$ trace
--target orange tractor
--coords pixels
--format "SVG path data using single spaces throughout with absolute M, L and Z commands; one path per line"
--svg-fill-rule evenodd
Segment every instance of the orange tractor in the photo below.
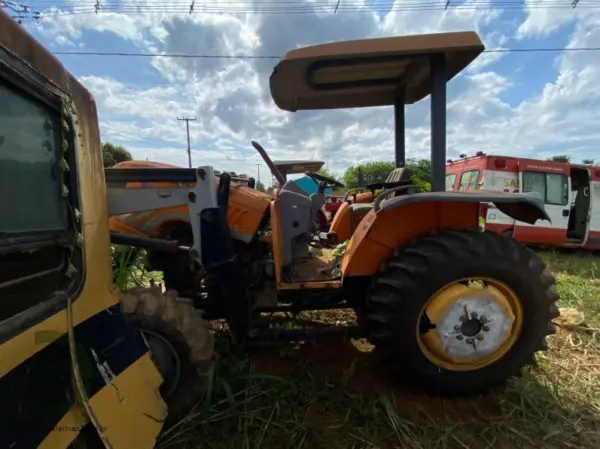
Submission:
M 257 254 L 264 253 L 263 244 L 271 239 L 266 234 L 270 231 L 267 212 L 274 196 L 255 190 L 255 178 L 231 177 L 232 184 L 230 189 L 227 214 L 229 227 L 235 243 L 236 250 L 247 263 L 244 271 L 250 278 L 262 275 L 262 267 Z M 190 221 L 189 209 L 187 205 L 157 207 L 149 210 L 108 216 L 110 230 L 123 234 L 178 241 L 184 244 L 191 244 L 193 237 Z M 316 172 L 324 165 L 324 161 L 272 161 L 263 147 L 256 142 L 252 142 L 270 170 L 278 185 L 293 189 L 301 194 L 306 194 L 293 180 L 288 182 L 287 175 L 303 173 L 314 181 L 318 187 L 317 192 L 311 195 L 311 219 L 313 235 L 329 227 L 329 222 L 325 213 L 325 190 L 330 187 L 344 185 L 334 180 L 329 181 Z M 141 193 L 145 189 L 163 189 L 158 195 L 167 195 L 169 188 L 185 186 L 193 187 L 194 169 L 186 169 L 190 177 L 176 181 L 168 179 L 158 182 L 147 182 L 143 181 L 145 175 L 151 173 L 148 169 L 178 169 L 183 174 L 186 170 L 170 164 L 148 161 L 133 160 L 119 163 L 112 168 L 106 169 L 107 179 L 113 179 L 122 170 L 128 170 L 128 179 L 135 180 L 117 183 L 111 182 L 110 186 L 131 189 L 128 193 L 134 195 Z M 147 267 L 151 270 L 163 271 L 165 279 L 165 287 L 192 295 L 205 290 L 199 284 L 204 282 L 203 276 L 190 276 L 185 271 L 189 261 L 184 257 L 171 255 L 159 250 L 149 250 L 149 254 Z
M 541 198 L 533 193 L 445 192 L 446 130 L 446 84 L 485 49 L 476 33 L 467 32 L 339 42 L 292 50 L 277 64 L 270 78 L 271 95 L 278 107 L 286 111 L 393 106 L 395 114 L 395 169 L 372 203 L 365 203 L 363 220 L 350 228 L 349 242 L 343 255 L 326 248 L 313 252 L 315 202 L 291 180 L 284 181 L 274 197 L 232 183 L 230 175 L 221 174 L 217 185 L 212 167 L 189 168 L 106 169 L 109 215 L 144 214 L 153 219 L 159 209 L 170 209 L 173 219 L 188 217 L 186 231 L 172 227 L 157 239 L 130 232 L 112 232 L 112 243 L 149 248 L 151 265 L 164 271 L 166 285 L 173 287 L 206 317 L 227 320 L 234 345 L 247 346 L 285 341 L 314 340 L 329 338 L 369 338 L 388 369 L 430 392 L 448 395 L 478 394 L 518 374 L 523 366 L 532 363 L 536 352 L 545 348 L 545 336 L 555 331 L 552 321 L 558 314 L 555 280 L 541 259 L 526 247 L 497 234 L 478 230 L 479 203 L 490 202 L 510 217 L 529 223 L 548 218 Z M 431 134 L 432 192 L 421 192 L 403 168 L 405 158 L 404 107 L 431 95 Z M 358 317 L 356 325 L 293 329 L 262 329 L 253 318 L 265 312 L 314 310 L 319 309 L 353 309 Z M 341 211 L 335 216 L 332 233 L 343 216 Z M 318 181 L 331 186 L 335 181 L 321 176 Z M 266 239 L 263 231 L 270 229 L 273 233 Z M 178 359 L 189 357 L 183 350 Z

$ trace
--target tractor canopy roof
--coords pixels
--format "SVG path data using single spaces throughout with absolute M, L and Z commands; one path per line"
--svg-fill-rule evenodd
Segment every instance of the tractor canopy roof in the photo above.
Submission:
M 444 54 L 446 79 L 450 80 L 471 63 L 485 48 L 476 32 L 445 33 L 336 42 L 295 49 L 286 53 L 270 75 L 270 87 L 272 98 L 278 107 L 287 111 L 365 107 L 395 105 L 398 88 L 402 87 L 404 94 L 403 103 L 408 104 L 414 103 L 428 96 L 432 90 L 430 56 Z
M 292 161 L 273 161 L 273 164 L 279 169 L 282 174 L 296 174 L 303 173 L 307 171 L 316 172 L 323 167 L 325 161 L 317 161 L 296 160 Z

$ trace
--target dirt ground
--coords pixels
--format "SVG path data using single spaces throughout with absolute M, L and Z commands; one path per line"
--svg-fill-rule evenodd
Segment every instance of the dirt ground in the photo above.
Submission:
M 600 449 L 600 257 L 591 254 L 544 252 L 543 256 L 556 274 L 562 306 L 578 310 L 576 325 L 564 323 L 557 334 L 548 338 L 549 352 L 537 356 L 538 367 L 526 369 L 521 378 L 511 380 L 505 388 L 475 399 L 447 400 L 425 396 L 386 376 L 374 358 L 371 345 L 364 341 L 293 345 L 255 350 L 244 356 L 228 351 L 226 339 L 219 339 L 219 359 L 215 365 L 210 392 L 204 403 L 187 418 L 162 436 L 160 447 L 236 449 L 400 448 L 507 448 L 565 448 Z M 309 317 L 319 321 L 353 321 L 352 313 L 337 312 L 317 312 Z

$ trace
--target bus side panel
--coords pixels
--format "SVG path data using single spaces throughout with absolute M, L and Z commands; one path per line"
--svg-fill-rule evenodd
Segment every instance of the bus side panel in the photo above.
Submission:
M 68 161 L 70 188 L 67 197 L 70 207 L 77 207 L 79 214 L 71 213 L 74 219 L 69 227 L 82 233 L 82 247 L 74 245 L 69 259 L 45 277 L 40 276 L 28 284 L 24 281 L 2 290 L 4 296 L 8 288 L 15 287 L 15 303 L 21 288 L 23 298 L 35 286 L 48 287 L 39 289 L 39 301 L 24 310 L 8 315 L 6 310 L 12 301 L 4 301 L 4 320 L 0 324 L 0 395 L 2 399 L 0 448 L 36 448 L 47 439 L 59 423 L 83 423 L 84 417 L 73 409 L 83 402 L 72 382 L 71 350 L 76 353 L 85 391 L 90 400 L 92 414 L 88 416 L 109 439 L 113 447 L 151 447 L 161 428 L 167 406 L 157 394 L 161 379 L 156 367 L 149 363 L 149 350 L 140 333 L 127 325 L 112 285 L 111 254 L 107 217 L 106 188 L 96 107 L 92 96 L 59 62 L 54 56 L 0 9 L 0 83 L 4 88 L 5 78 L 23 100 L 34 97 L 35 110 L 41 108 L 48 119 L 49 128 L 66 146 L 64 155 Z M 110 394 L 115 401 L 104 409 L 95 398 Z M 136 446 L 121 443 L 134 440 L 123 435 L 136 433 Z M 76 437 L 76 430 L 59 439 L 63 443 Z M 75 342 L 72 346 L 67 335 L 71 324 Z M 12 116 L 17 122 L 28 118 L 22 113 Z M 2 267 L 16 266 L 10 258 Z M 60 166 L 53 173 L 53 178 L 64 169 Z M 26 153 L 40 147 L 33 144 Z M 65 277 L 72 277 L 73 283 L 66 282 Z
M 112 305 L 79 323 L 74 330 L 79 368 L 90 403 L 103 429 L 115 447 L 128 447 L 120 444 L 135 441 L 147 447 L 152 444 L 160 430 L 167 408 L 157 392 L 162 380 L 152 364 L 147 346 L 139 332 L 128 326 L 118 304 L 110 295 L 95 295 L 88 289 L 75 303 L 76 315 L 86 315 L 95 298 L 101 307 L 107 305 L 102 299 L 112 299 Z M 0 348 L 5 364 L 0 381 L 0 394 L 4 404 L 0 415 L 5 431 L 0 432 L 0 447 L 28 448 L 41 446 L 57 448 L 77 436 L 77 427 L 87 423 L 87 417 L 73 389 L 70 352 L 66 326 L 67 318 L 64 309 L 43 322 L 3 344 Z M 144 432 L 130 430 L 144 425 Z M 126 418 L 128 425 L 113 420 Z M 107 398 L 114 402 L 107 408 Z M 136 378 L 134 383 L 128 378 Z

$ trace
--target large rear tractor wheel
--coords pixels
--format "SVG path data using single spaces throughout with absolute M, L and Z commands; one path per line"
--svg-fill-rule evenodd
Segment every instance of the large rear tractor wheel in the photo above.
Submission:
M 121 303 L 128 322 L 142 332 L 151 350 L 152 357 L 163 378 L 160 393 L 168 406 L 170 416 L 177 416 L 187 411 L 201 399 L 207 386 L 207 375 L 211 362 L 214 345 L 214 337 L 209 331 L 209 323 L 203 319 L 202 312 L 194 308 L 191 300 L 178 297 L 176 292 L 170 290 L 164 294 L 157 288 L 140 288 L 121 294 Z
M 399 250 L 398 255 L 388 260 L 375 278 L 369 295 L 367 325 L 377 352 L 396 374 L 431 394 L 450 396 L 466 396 L 484 393 L 490 388 L 503 385 L 508 378 L 519 375 L 523 366 L 535 364 L 534 356 L 537 351 L 548 349 L 544 337 L 557 331 L 551 321 L 560 314 L 555 303 L 559 297 L 555 287 L 555 279 L 540 258 L 527 248 L 496 233 L 465 230 L 461 231 L 445 231 L 422 238 L 409 246 Z

